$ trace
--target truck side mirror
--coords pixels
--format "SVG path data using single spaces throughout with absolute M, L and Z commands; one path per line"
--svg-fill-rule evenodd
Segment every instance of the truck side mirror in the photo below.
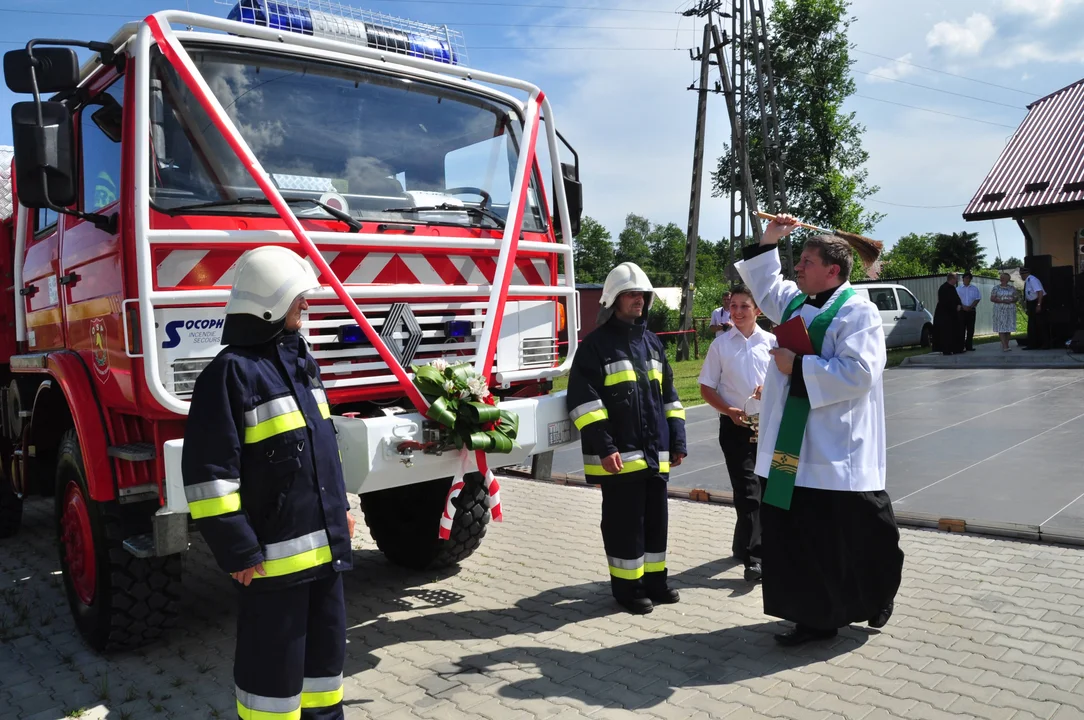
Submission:
M 20 102 L 12 105 L 12 124 L 17 194 L 21 205 L 31 208 L 44 208 L 62 209 L 75 203 L 77 195 L 73 128 L 71 116 L 66 105 L 58 102 L 40 102 L 41 122 L 39 123 L 38 104 L 31 102 Z
M 25 49 L 8 51 L 4 56 L 4 73 L 7 86 L 13 93 L 35 93 L 59 92 L 73 89 L 78 85 L 80 74 L 78 59 L 75 51 L 66 47 L 38 47 L 33 49 L 32 55 Z M 35 71 L 32 77 L 31 68 Z M 35 79 L 37 87 L 33 87 Z
M 561 166 L 563 182 L 570 220 L 569 237 L 576 237 L 580 231 L 583 206 L 582 202 L 582 186 L 579 180 L 577 167 L 569 163 L 562 163 Z M 559 237 L 566 236 L 565 229 L 560 226 L 560 218 L 558 213 L 555 217 L 555 234 Z

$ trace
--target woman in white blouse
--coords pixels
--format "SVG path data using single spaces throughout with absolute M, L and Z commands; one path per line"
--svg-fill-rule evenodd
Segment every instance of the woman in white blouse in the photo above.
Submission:
M 760 312 L 748 288 L 739 284 L 731 289 L 730 314 L 731 328 L 717 337 L 709 348 L 699 379 L 701 394 L 705 401 L 720 413 L 719 440 L 732 486 L 737 517 L 732 547 L 734 556 L 745 564 L 745 580 L 753 582 L 761 578 L 760 534 L 760 507 L 763 490 L 761 481 L 754 471 L 757 447 L 752 430 L 745 423 L 745 405 L 751 397 L 759 395 L 771 359 L 770 351 L 775 345 L 775 337 L 759 327 L 756 322 Z

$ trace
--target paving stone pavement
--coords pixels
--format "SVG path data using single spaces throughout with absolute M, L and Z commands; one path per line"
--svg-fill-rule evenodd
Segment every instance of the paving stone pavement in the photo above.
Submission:
M 378 554 L 359 521 L 354 571 L 347 576 L 348 629 L 345 694 L 347 718 L 654 718 L 919 719 L 1070 720 L 1084 715 L 1084 550 L 912 529 L 901 533 L 907 563 L 894 617 L 882 632 L 854 625 L 830 642 L 789 650 L 777 648 L 770 635 L 781 627 L 761 613 L 759 588 L 743 582 L 740 567 L 727 558 L 734 512 L 725 506 L 671 500 L 668 564 L 683 601 L 638 618 L 617 611 L 609 596 L 598 524 L 600 499 L 594 489 L 504 479 L 502 493 L 507 520 L 491 526 L 481 550 L 456 573 L 412 573 L 392 567 Z M 29 502 L 23 532 L 0 545 L 0 716 L 40 720 L 60 718 L 234 718 L 232 673 L 234 592 L 198 538 L 185 560 L 185 599 L 178 627 L 166 642 L 135 652 L 100 657 L 84 648 L 68 615 L 51 535 L 51 500 Z

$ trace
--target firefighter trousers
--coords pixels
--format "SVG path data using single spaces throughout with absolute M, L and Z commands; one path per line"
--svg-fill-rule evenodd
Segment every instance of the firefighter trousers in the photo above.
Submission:
M 328 576 L 279 590 L 262 592 L 243 589 L 241 595 L 234 669 L 238 717 L 242 720 L 337 720 L 343 719 L 343 670 L 345 651 L 345 608 L 341 573 L 335 572 Z
M 662 475 L 655 475 L 639 479 L 614 478 L 600 482 L 603 500 L 601 528 L 608 562 L 613 594 L 618 600 L 641 597 L 667 588 L 666 551 L 667 529 L 667 481 Z
M 719 443 L 723 453 L 732 489 L 736 519 L 732 545 L 733 555 L 748 567 L 761 561 L 761 534 L 760 509 L 763 493 L 762 480 L 755 473 L 757 444 L 752 442 L 753 433 L 750 428 L 735 425 L 727 416 L 720 416 Z

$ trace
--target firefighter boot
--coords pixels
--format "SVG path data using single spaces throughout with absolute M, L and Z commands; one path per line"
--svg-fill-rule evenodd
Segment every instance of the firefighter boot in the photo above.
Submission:
M 620 605 L 632 614 L 643 615 L 653 611 L 653 603 L 647 597 L 641 580 L 628 580 L 611 576 L 611 586 L 614 597 Z

